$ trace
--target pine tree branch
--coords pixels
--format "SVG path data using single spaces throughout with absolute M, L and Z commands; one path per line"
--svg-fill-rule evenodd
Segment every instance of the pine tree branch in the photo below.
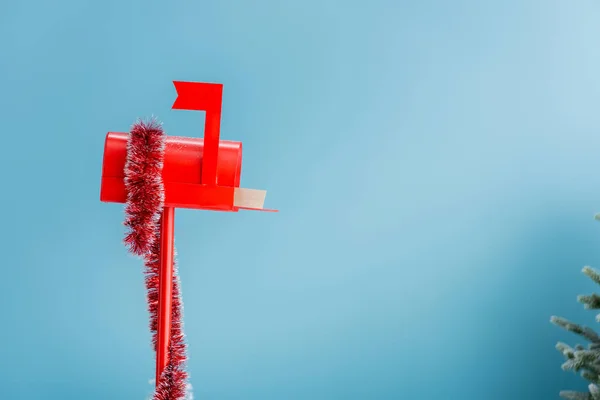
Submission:
M 593 400 L 600 400 L 600 388 L 595 384 L 591 384 L 588 386 L 588 390 L 590 391 L 591 396 Z
M 551 322 L 556 325 L 566 330 L 577 334 L 585 338 L 589 341 L 593 343 L 600 343 L 600 338 L 596 332 L 592 329 L 578 324 L 573 323 L 561 317 L 551 316 Z
M 586 393 L 570 391 L 562 391 L 558 394 L 564 399 L 571 400 L 594 400 L 591 394 L 590 393 Z
M 592 329 L 588 327 L 574 323 L 564 318 L 553 316 L 550 321 L 554 324 L 568 331 L 572 332 L 581 336 L 590 342 L 586 348 L 579 344 L 573 347 L 561 342 L 557 343 L 556 349 L 562 353 L 566 360 L 561 366 L 563 370 L 570 370 L 581 373 L 581 376 L 589 382 L 588 389 L 588 393 L 577 392 L 573 391 L 561 391 L 560 395 L 563 399 L 572 400 L 600 400 L 600 356 L 600 336 Z M 600 295 L 596 294 L 578 296 L 577 300 L 584 305 L 584 309 L 600 309 Z M 593 281 L 600 285 L 600 272 L 587 266 L 581 271 Z M 595 319 L 600 323 L 600 314 L 598 314 Z M 600 213 L 595 217 L 600 221 Z
M 600 309 L 600 296 L 596 294 L 593 294 L 589 295 L 582 295 L 578 296 L 577 301 L 583 304 L 585 309 Z
M 583 273 L 595 282 L 595 283 L 600 285 L 600 272 L 594 269 L 589 266 L 585 266 L 582 271 Z

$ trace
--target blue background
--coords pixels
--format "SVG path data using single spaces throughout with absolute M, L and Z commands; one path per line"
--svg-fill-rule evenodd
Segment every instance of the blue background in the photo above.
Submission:
M 106 131 L 127 131 L 136 118 L 156 114 L 170 134 L 202 136 L 203 114 L 170 110 L 175 94 L 172 79 L 224 83 L 222 138 L 244 142 L 243 187 L 268 189 L 267 206 L 282 209 L 281 214 L 177 211 L 176 231 L 189 351 L 189 369 L 196 399 L 241 400 L 417 399 L 530 400 L 558 398 L 558 390 L 586 388 L 583 379 L 560 370 L 562 356 L 552 348 L 559 339 L 575 345 L 576 337 L 548 323 L 553 314 L 593 325 L 594 314 L 575 302 L 576 295 L 597 289 L 579 272 L 586 263 L 600 268 L 600 225 L 591 219 L 600 208 L 600 73 L 600 5 L 597 1 L 519 0 L 493 1 L 466 0 L 270 1 L 4 1 L 0 7 L 0 192 L 2 265 L 0 271 L 0 399 L 144 399 L 152 390 L 153 365 L 141 262 L 128 254 L 123 244 L 123 205 L 99 203 L 99 190 L 103 142 Z

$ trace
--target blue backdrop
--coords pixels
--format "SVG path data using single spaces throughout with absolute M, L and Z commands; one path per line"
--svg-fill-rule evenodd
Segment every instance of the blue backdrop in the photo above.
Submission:
M 228 400 L 439 399 L 530 400 L 558 398 L 558 390 L 586 388 L 579 376 L 559 370 L 563 357 L 552 348 L 559 339 L 575 344 L 577 338 L 548 323 L 552 313 L 593 325 L 594 313 L 584 311 L 574 298 L 596 288 L 579 272 L 586 263 L 600 268 L 600 225 L 591 219 L 600 208 L 600 45 L 600 6 L 597 1 L 510 0 L 502 1 L 456 0 L 288 1 L 266 0 L 242 1 L 63 0 L 3 2 L 0 8 L 0 191 L 2 264 L 0 270 L 0 400 L 142 399 L 152 392 L 153 365 L 141 261 L 128 255 L 123 244 L 123 206 L 98 201 L 104 135 L 108 131 L 127 131 L 136 118 L 156 114 L 170 134 L 202 136 L 203 114 L 169 110 L 175 97 L 172 79 L 224 83 L 222 138 L 244 142 L 243 187 L 268 189 L 267 206 L 282 209 L 281 214 L 178 211 L 176 226 L 191 379 L 196 399 Z

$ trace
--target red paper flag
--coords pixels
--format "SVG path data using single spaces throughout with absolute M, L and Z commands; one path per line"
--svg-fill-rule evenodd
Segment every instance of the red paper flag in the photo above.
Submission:
M 172 107 L 174 109 L 206 111 L 204 139 L 204 148 L 202 178 L 202 184 L 213 186 L 217 184 L 217 165 L 220 135 L 221 106 L 223 84 L 192 82 L 173 81 L 178 95 Z

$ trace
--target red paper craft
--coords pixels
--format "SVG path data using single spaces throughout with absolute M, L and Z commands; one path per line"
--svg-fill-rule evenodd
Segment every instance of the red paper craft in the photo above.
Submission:
M 174 208 L 186 208 L 233 212 L 243 209 L 263 211 L 278 211 L 263 208 L 266 191 L 240 188 L 240 181 L 242 162 L 242 142 L 237 142 L 220 140 L 220 126 L 223 84 L 175 81 L 174 85 L 178 94 L 172 109 L 206 111 L 204 139 L 194 138 L 167 136 L 164 151 L 161 176 L 164 189 L 164 206 L 161 217 L 160 236 L 160 271 L 159 278 L 156 383 L 158 388 L 160 378 L 168 362 L 169 339 L 171 332 L 172 300 L 173 296 L 174 222 Z M 128 133 L 109 132 L 106 137 L 103 162 L 100 199 L 104 202 L 126 203 L 128 197 L 125 179 L 125 169 L 128 158 Z

